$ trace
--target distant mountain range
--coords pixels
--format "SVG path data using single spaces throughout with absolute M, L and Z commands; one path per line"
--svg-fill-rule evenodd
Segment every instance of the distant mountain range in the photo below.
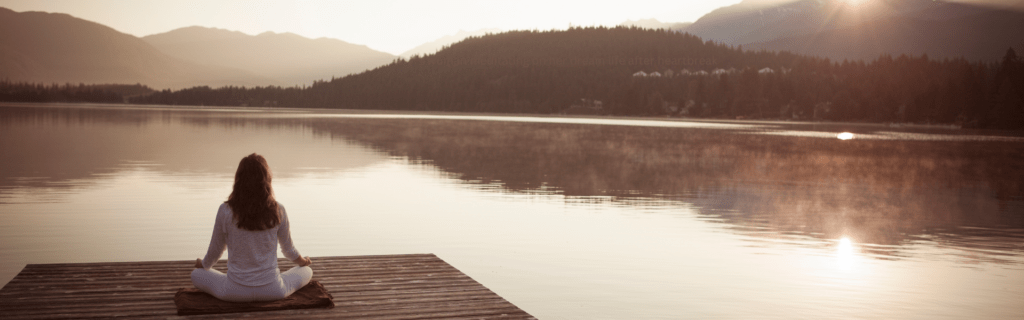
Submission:
M 0 79 L 47 83 L 87 83 L 92 84 L 115 83 L 141 83 L 156 88 L 179 88 L 197 85 L 221 86 L 228 85 L 248 85 L 276 83 L 273 79 L 261 77 L 243 70 L 194 64 L 170 57 L 138 38 L 99 24 L 63 14 L 36 12 L 16 12 L 0 7 Z
M 479 37 L 491 33 L 499 33 L 503 31 L 499 29 L 480 29 L 482 30 L 470 31 L 460 31 L 453 35 L 448 35 L 427 43 L 425 43 L 400 54 L 399 56 L 405 58 L 409 58 L 415 55 L 423 56 L 433 54 L 447 46 L 461 41 L 470 37 Z
M 176 89 L 195 86 L 283 86 L 308 85 L 317 80 L 328 80 L 380 66 L 396 59 L 393 55 L 333 39 L 310 39 L 289 33 L 277 34 L 269 32 L 254 36 L 227 30 L 199 27 L 188 27 L 140 38 L 119 32 L 106 26 L 64 14 L 36 12 L 17 12 L 0 7 L 0 80 L 21 81 L 41 83 L 79 83 L 96 84 L 111 83 L 144 84 L 156 89 Z
M 692 24 L 691 22 L 662 22 L 652 18 L 652 19 L 628 20 L 618 25 L 628 27 L 633 26 L 648 29 L 659 29 L 680 30 L 684 30 Z
M 164 33 L 146 36 L 141 39 L 169 56 L 196 64 L 226 67 L 244 70 L 275 81 L 285 86 L 302 85 L 309 85 L 318 80 L 328 80 L 367 70 L 390 62 L 397 57 L 390 54 L 374 50 L 362 45 L 351 44 L 340 40 L 326 38 L 310 39 L 295 34 L 266 32 L 255 36 L 248 35 L 237 31 L 193 26 L 179 29 Z
M 782 50 L 837 59 L 874 59 L 883 54 L 897 55 L 904 54 L 918 56 L 926 53 L 933 58 L 951 58 L 962 57 L 972 60 L 997 61 L 1011 45 L 1024 50 L 1024 13 L 1017 11 L 1020 5 L 1000 8 L 969 4 L 927 0 L 861 0 L 856 2 L 836 0 L 745 0 L 737 4 L 717 9 L 705 15 L 686 28 L 678 29 L 706 39 L 732 45 L 741 45 L 746 49 Z
M 1008 47 L 1014 47 L 1024 53 L 1024 1 L 997 3 L 987 0 L 968 2 L 953 2 L 926 0 L 744 0 L 737 4 L 716 9 L 692 23 L 661 22 L 654 19 L 628 20 L 619 26 L 633 26 L 650 29 L 666 29 L 693 34 L 705 39 L 750 50 L 789 51 L 795 53 L 825 57 L 835 60 L 850 59 L 873 60 L 884 54 L 919 56 L 925 54 L 935 59 L 964 57 L 969 60 L 995 61 L 1002 57 Z
M 288 33 L 278 34 L 269 32 L 253 36 L 234 31 L 200 27 L 190 27 L 138 38 L 99 24 L 63 14 L 14 11 L 0 7 L 0 80 L 52 83 L 141 83 L 156 89 L 202 86 L 283 86 L 308 85 L 318 80 L 330 80 L 384 65 L 396 58 L 429 55 L 449 45 L 500 31 L 495 29 L 464 31 L 421 45 L 397 56 L 334 39 L 310 39 Z M 926 0 L 747 0 L 714 10 L 692 23 L 671 23 L 650 19 L 624 22 L 620 25 L 688 32 L 703 39 L 751 50 L 783 51 L 831 58 L 872 60 L 883 54 L 919 56 L 926 53 L 931 58 L 965 58 L 976 61 L 998 61 L 1011 45 L 1024 53 L 1024 20 L 1023 5 L 996 7 Z

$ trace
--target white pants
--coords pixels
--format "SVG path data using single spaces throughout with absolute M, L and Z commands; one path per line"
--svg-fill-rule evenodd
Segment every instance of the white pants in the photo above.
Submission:
M 213 269 L 208 270 L 201 268 L 195 268 L 191 274 L 192 283 L 195 287 L 221 300 L 235 302 L 271 301 L 282 299 L 290 295 L 310 282 L 312 277 L 312 268 L 307 267 L 294 267 L 282 273 L 276 282 L 260 286 L 247 286 L 238 284 L 228 278 L 226 274 Z

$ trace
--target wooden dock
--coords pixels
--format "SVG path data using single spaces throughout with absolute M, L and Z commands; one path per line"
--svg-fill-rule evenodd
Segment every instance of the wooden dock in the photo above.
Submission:
M 194 267 L 194 260 L 145 262 L 51 264 L 29 264 L 0 291 L 0 319 L 139 318 L 233 319 L 237 318 L 274 319 L 377 319 L 381 320 L 416 319 L 536 319 L 433 254 L 324 257 L 312 257 L 313 279 L 321 282 L 333 296 L 336 307 L 332 309 L 311 309 L 178 317 L 173 299 L 178 288 L 192 288 L 190 274 Z M 283 272 L 294 265 L 281 258 L 278 262 Z M 226 261 L 222 260 L 214 268 L 226 272 Z

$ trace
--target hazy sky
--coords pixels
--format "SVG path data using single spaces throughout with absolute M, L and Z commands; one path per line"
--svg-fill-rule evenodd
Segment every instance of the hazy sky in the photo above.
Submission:
M 28 0 L 0 0 L 0 6 L 17 11 L 38 11 L 67 13 L 76 17 L 100 23 L 129 34 L 143 36 L 195 25 L 241 31 L 248 34 L 258 34 L 266 31 L 294 33 L 311 38 L 326 37 L 369 46 L 374 49 L 397 54 L 429 41 L 464 30 L 469 31 L 488 28 L 510 29 L 563 29 L 570 25 L 615 25 L 628 20 L 655 18 L 664 22 L 691 22 L 716 8 L 733 4 L 740 0 L 633 0 L 629 1 L 495 0 L 400 1 L 388 0 L 356 1 L 251 1 L 229 0 L 204 1 L 108 0 L 70 0 L 50 1 Z

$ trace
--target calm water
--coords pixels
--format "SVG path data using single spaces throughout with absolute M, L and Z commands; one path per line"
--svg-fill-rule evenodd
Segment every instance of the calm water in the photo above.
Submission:
M 274 171 L 276 196 L 288 208 L 297 249 L 309 256 L 433 253 L 540 319 L 818 318 L 935 319 L 1022 319 L 1024 311 L 1024 138 L 1003 133 L 856 125 L 821 125 L 761 122 L 731 123 L 529 117 L 377 114 L 351 114 L 305 111 L 272 112 L 235 109 L 183 109 L 82 106 L 21 106 L 0 104 L 0 283 L 7 283 L 27 263 L 163 260 L 190 260 L 204 255 L 218 204 L 228 195 L 237 160 L 254 151 L 266 156 Z M 837 139 L 839 132 L 853 132 L 853 140 Z

